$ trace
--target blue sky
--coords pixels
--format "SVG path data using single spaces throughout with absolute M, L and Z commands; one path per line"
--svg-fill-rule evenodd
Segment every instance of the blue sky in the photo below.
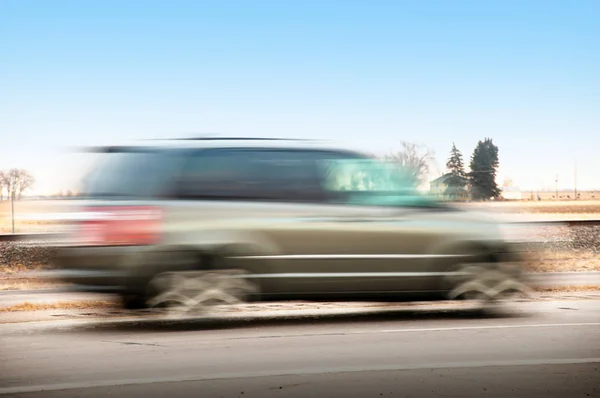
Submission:
M 435 151 L 441 167 L 445 162 L 453 141 L 468 159 L 477 141 L 489 136 L 500 148 L 501 173 L 526 189 L 553 188 L 556 173 L 565 189 L 573 186 L 573 164 L 577 157 L 579 189 L 600 188 L 600 74 L 600 1 L 218 1 L 26 1 L 2 0 L 0 6 L 0 168 L 25 167 L 34 172 L 40 193 L 60 189 L 80 170 L 60 151 L 69 146 L 121 142 L 135 139 L 207 133 L 318 138 L 342 145 L 383 153 L 399 148 L 402 139 L 427 145 Z

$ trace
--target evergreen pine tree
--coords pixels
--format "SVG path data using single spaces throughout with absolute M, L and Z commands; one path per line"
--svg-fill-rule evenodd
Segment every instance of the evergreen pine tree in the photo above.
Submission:
M 456 147 L 454 143 L 453 144 L 450 156 L 446 164 L 448 172 L 445 177 L 444 181 L 446 185 L 445 195 L 455 199 L 462 198 L 467 196 L 467 190 L 466 188 L 468 180 L 464 167 L 462 155 L 460 151 Z
M 472 155 L 470 163 L 471 172 L 469 174 L 469 181 L 471 188 L 471 195 L 474 200 L 487 200 L 491 198 L 497 198 L 500 194 L 500 190 L 495 180 L 499 163 L 498 156 L 498 147 L 494 145 L 491 139 L 487 138 L 483 141 L 479 141 Z

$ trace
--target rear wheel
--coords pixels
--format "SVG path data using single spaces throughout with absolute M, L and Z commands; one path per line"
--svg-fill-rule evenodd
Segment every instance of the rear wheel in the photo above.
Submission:
M 120 301 L 123 308 L 127 310 L 138 310 L 146 308 L 146 299 L 143 295 L 129 294 L 124 294 L 120 296 Z
M 249 301 L 251 297 L 259 292 L 258 286 L 250 281 L 249 276 L 244 270 L 216 270 L 214 271 L 197 271 L 167 272 L 156 275 L 149 284 L 148 295 L 148 307 L 159 313 L 176 317 L 198 315 L 206 315 L 215 311 L 219 306 L 241 304 Z

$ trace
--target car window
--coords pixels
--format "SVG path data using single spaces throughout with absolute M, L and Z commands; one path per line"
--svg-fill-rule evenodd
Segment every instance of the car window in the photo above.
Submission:
M 269 200 L 299 202 L 309 202 L 322 201 L 323 193 L 319 183 L 316 163 L 311 157 L 301 151 L 246 149 L 221 149 L 200 151 L 188 161 L 178 185 L 178 196 L 184 198 L 230 200 Z
M 332 191 L 348 191 L 379 192 L 399 192 L 407 189 L 406 183 L 404 184 L 400 174 L 392 165 L 370 159 L 352 158 L 328 159 L 321 162 L 321 167 L 325 175 L 324 183 L 325 189 Z
M 109 198 L 113 199 L 124 198 L 152 198 L 157 196 L 168 189 L 169 182 L 171 181 L 180 165 L 180 159 L 167 151 L 155 151 L 137 152 L 121 152 L 104 154 L 97 164 L 85 178 L 82 185 L 82 196 L 89 198 Z
M 400 169 L 396 164 L 385 162 L 374 158 L 343 156 L 337 157 L 331 156 L 318 161 L 322 185 L 331 201 L 335 203 L 358 205 L 387 206 L 432 206 L 432 201 L 419 193 L 416 188 L 411 184 L 409 179 L 405 178 Z

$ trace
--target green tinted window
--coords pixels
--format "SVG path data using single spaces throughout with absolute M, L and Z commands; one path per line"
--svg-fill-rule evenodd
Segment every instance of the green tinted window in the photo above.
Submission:
M 396 164 L 382 161 L 372 158 L 335 158 L 320 161 L 323 188 L 330 193 L 333 202 L 360 205 L 389 206 L 427 206 L 433 204 L 430 199 L 419 194 L 416 187 L 411 184 L 411 180 L 404 177 L 402 172 Z
M 332 191 L 356 191 L 379 192 L 403 192 L 410 188 L 407 183 L 401 176 L 399 170 L 392 165 L 372 159 L 362 159 L 332 159 L 321 163 L 321 166 L 324 171 L 326 177 L 324 181 L 325 188 Z

